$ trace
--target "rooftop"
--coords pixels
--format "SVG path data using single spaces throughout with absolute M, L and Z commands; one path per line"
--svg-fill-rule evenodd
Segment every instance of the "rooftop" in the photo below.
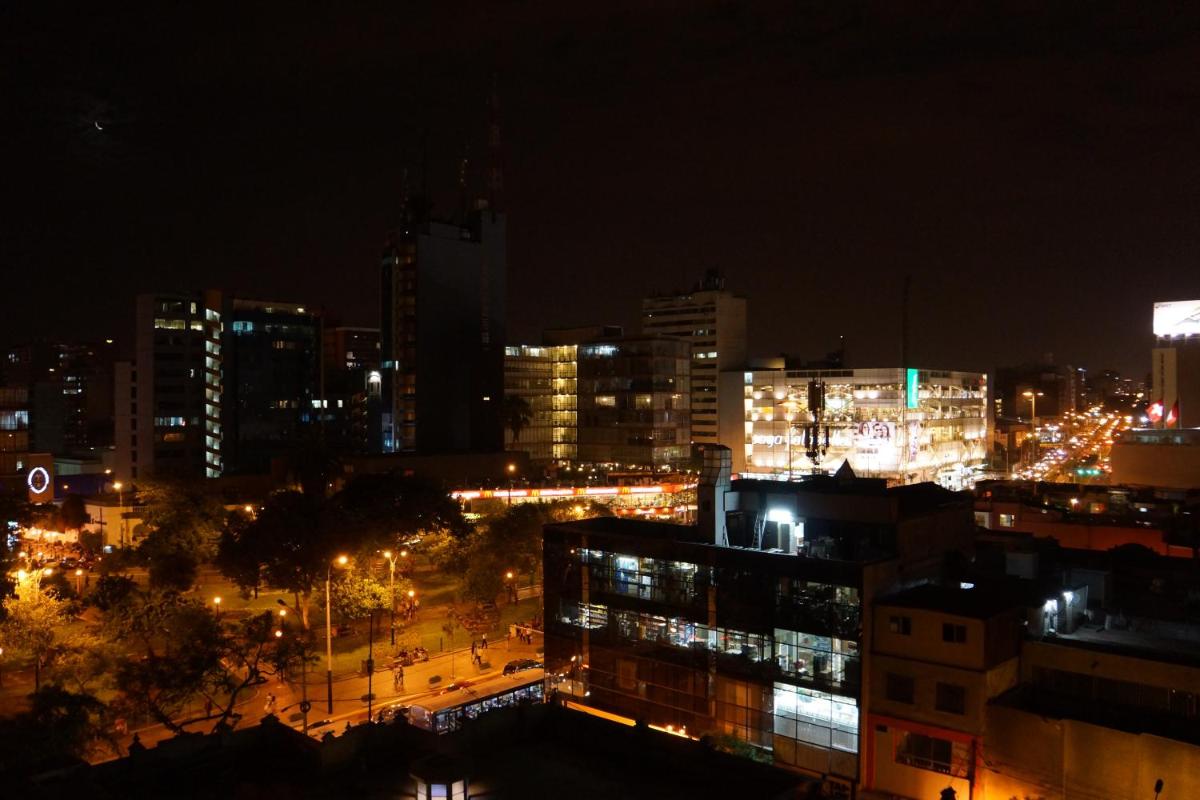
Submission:
M 994 584 L 980 585 L 970 589 L 956 588 L 926 583 L 880 598 L 876 602 L 879 606 L 940 611 L 956 616 L 980 619 L 988 619 L 1010 610 L 1030 605 L 1029 591 L 1016 581 L 1005 581 Z

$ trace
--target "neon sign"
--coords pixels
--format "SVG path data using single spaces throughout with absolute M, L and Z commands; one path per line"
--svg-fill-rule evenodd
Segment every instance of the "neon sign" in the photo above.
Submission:
M 43 467 L 38 466 L 30 470 L 27 476 L 27 484 L 31 492 L 35 494 L 43 494 L 49 489 L 50 483 L 50 477 L 48 471 Z

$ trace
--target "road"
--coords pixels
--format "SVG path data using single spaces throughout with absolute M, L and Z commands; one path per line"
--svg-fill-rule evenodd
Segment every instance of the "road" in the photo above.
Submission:
M 1061 442 L 1048 448 L 1043 445 L 1038 461 L 1015 472 L 1014 477 L 1029 480 L 1076 483 L 1107 482 L 1111 446 L 1117 434 L 1131 427 L 1131 418 L 1115 412 L 1095 408 L 1083 413 L 1071 414 L 1062 419 L 1047 420 L 1039 428 L 1043 439 L 1061 431 Z M 1098 474 L 1081 474 L 1079 470 L 1098 470 Z
M 441 679 L 433 687 L 445 686 L 455 679 L 474 680 L 499 674 L 508 661 L 523 658 L 535 658 L 542 645 L 539 634 L 532 645 L 515 640 L 492 642 L 486 651 L 483 668 L 473 665 L 469 647 L 449 653 L 431 655 L 430 661 L 404 668 L 404 686 L 398 689 L 393 683 L 393 672 L 387 668 L 378 669 L 373 680 L 375 714 L 384 706 L 395 703 L 410 704 L 435 693 L 438 688 L 431 689 L 430 678 L 438 675 Z M 329 712 L 323 659 L 307 676 L 308 699 L 313 704 L 308 719 L 310 736 L 319 737 L 330 731 L 340 732 L 347 723 L 354 724 L 366 720 L 368 679 L 364 674 L 335 678 L 333 688 L 333 712 Z M 255 687 L 237 707 L 242 726 L 255 725 L 267 712 L 265 706 L 268 694 L 275 695 L 275 712 L 281 721 L 298 730 L 302 730 L 304 720 L 299 708 L 303 695 L 300 681 L 284 683 L 272 682 Z M 152 725 L 132 731 L 120 743 L 127 750 L 135 732 L 143 745 L 150 746 L 175 735 L 163 725 Z M 191 730 L 207 732 L 209 725 L 192 725 Z

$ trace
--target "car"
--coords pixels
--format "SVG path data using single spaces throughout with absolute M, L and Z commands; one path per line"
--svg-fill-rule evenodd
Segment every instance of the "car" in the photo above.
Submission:
M 386 723 L 397 721 L 406 721 L 410 711 L 411 705 L 396 703 L 384 707 L 379 713 L 378 721 Z
M 540 662 L 533 659 L 518 659 L 505 664 L 502 671 L 503 675 L 512 675 L 522 671 L 533 669 L 542 669 L 544 665 Z

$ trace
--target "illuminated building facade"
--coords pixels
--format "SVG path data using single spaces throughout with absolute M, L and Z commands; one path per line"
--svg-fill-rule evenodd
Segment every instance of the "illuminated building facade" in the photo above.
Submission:
M 506 227 L 504 214 L 486 209 L 474 212 L 461 224 L 409 218 L 388 239 L 381 260 L 381 308 L 380 345 L 383 403 L 381 421 L 382 451 L 424 454 L 458 452 L 502 452 L 504 441 L 502 415 L 506 306 Z
M 691 353 L 690 377 L 691 440 L 698 444 L 715 444 L 719 442 L 719 374 L 723 371 L 745 367 L 747 355 L 747 336 L 746 299 L 725 289 L 725 281 L 717 272 L 710 272 L 691 292 L 650 296 L 642 301 L 642 334 L 668 336 L 689 342 Z
M 74 343 L 42 342 L 12 348 L 0 355 L 0 383 L 9 386 L 25 386 L 29 389 L 31 446 L 41 452 L 78 454 L 113 445 L 113 339 L 101 342 Z
M 218 291 L 202 291 L 191 293 L 139 294 L 136 306 L 135 359 L 117 365 L 115 380 L 116 479 L 122 480 L 164 475 L 219 477 L 224 471 L 224 449 L 223 298 Z
M 528 423 L 516 432 L 506 412 L 505 427 L 505 450 L 524 451 L 534 463 L 568 465 L 577 462 L 577 344 L 564 344 L 549 346 L 520 345 L 505 347 L 505 397 L 520 398 L 525 401 L 530 417 Z
M 935 482 L 953 489 L 962 488 L 974 468 L 985 465 L 989 440 L 986 375 L 979 373 L 891 368 L 880 369 L 787 370 L 775 369 L 722 373 L 722 441 L 733 451 L 734 471 L 744 476 L 781 479 L 813 473 L 814 468 L 831 471 L 845 460 L 857 475 L 884 478 L 890 483 Z M 824 445 L 824 426 L 828 426 L 828 448 L 817 465 L 806 455 L 803 427 L 813 419 L 809 407 L 809 383 L 815 381 L 825 383 L 821 438 Z
M 1200 428 L 1200 300 L 1175 302 L 1156 303 L 1154 308 L 1153 329 L 1156 339 L 1156 345 L 1152 354 L 1152 383 L 1150 404 L 1157 407 L 1150 420 L 1156 428 Z
M 547 525 L 544 530 L 546 669 L 552 687 L 572 702 L 690 736 L 730 737 L 781 766 L 821 776 L 849 791 L 861 778 L 870 631 L 864 628 L 875 598 L 900 576 L 916 581 L 938 573 L 944 553 L 966 550 L 973 527 L 969 500 L 932 485 L 887 488 L 882 480 L 814 476 L 805 482 L 735 481 L 726 472 L 698 488 L 700 523 L 690 526 L 615 518 L 599 518 Z M 720 455 L 724 447 L 706 450 L 706 458 Z

